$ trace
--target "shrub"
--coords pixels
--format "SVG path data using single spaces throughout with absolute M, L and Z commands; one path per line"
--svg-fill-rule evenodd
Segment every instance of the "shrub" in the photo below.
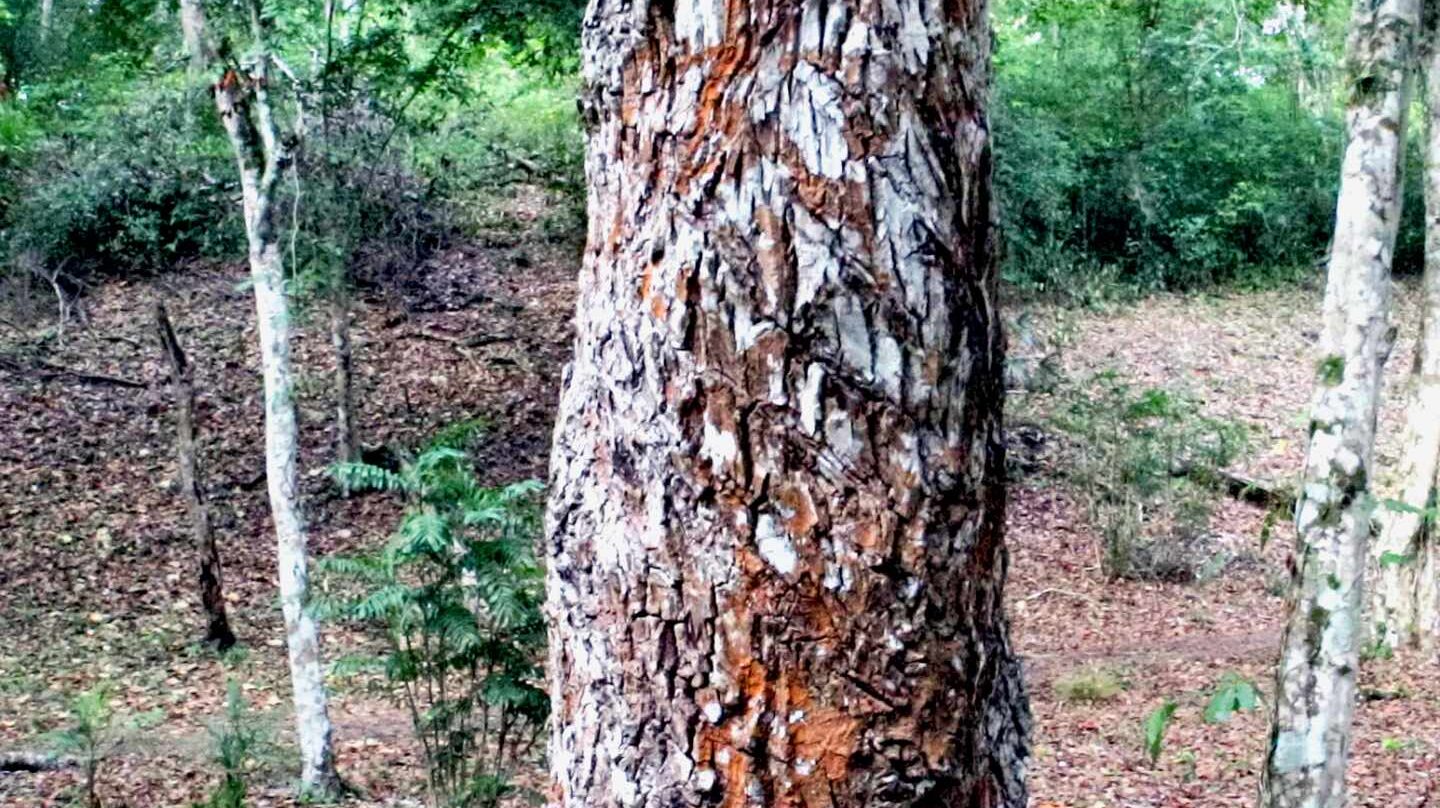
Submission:
M 1220 470 L 1235 460 L 1245 446 L 1243 427 L 1203 415 L 1196 399 L 1164 388 L 1136 389 L 1109 370 L 1080 383 L 1061 386 L 1051 421 L 1067 438 L 1068 476 L 1076 485 L 1090 520 L 1102 535 L 1102 566 L 1110 577 L 1145 577 L 1167 579 L 1193 579 L 1206 559 L 1194 557 L 1205 552 L 1203 541 Z
M 167 269 L 188 258 L 241 254 L 242 232 L 236 200 L 238 185 L 231 157 L 212 114 L 205 114 L 204 104 L 173 84 L 157 83 L 142 91 L 116 92 L 114 97 L 95 99 L 79 84 L 61 83 L 48 88 L 27 104 L 80 110 L 46 125 L 47 135 L 35 142 L 17 181 L 19 199 L 8 210 L 4 234 L 9 255 L 32 254 L 48 272 L 61 269 L 71 285 L 79 285 L 92 276 L 146 273 Z
M 1003 277 L 1023 291 L 1087 303 L 1111 284 L 1131 292 L 1202 287 L 1241 280 L 1288 279 L 1311 268 L 1327 247 L 1338 184 L 1343 120 L 1325 89 L 1339 56 L 1340 22 L 1321 15 L 1267 28 L 1254 9 L 1240 10 L 1208 0 L 1118 5 L 1096 14 L 1088 6 L 1007 0 L 996 5 L 996 86 L 992 115 L 996 156 L 995 191 L 1005 245 Z M 1421 226 L 1412 209 L 1400 247 L 1412 251 Z
M 1104 668 L 1086 668 L 1060 677 L 1053 684 L 1054 692 L 1061 701 L 1072 703 L 1097 703 L 1110 701 L 1119 696 L 1125 689 L 1126 685 L 1122 677 L 1115 671 Z
M 227 682 L 227 690 L 224 715 L 220 723 L 210 729 L 215 749 L 215 762 L 222 768 L 222 780 L 208 801 L 196 808 L 244 808 L 248 791 L 245 777 L 247 772 L 256 759 L 257 750 L 266 742 L 265 734 L 255 721 L 236 681 L 230 678 Z
M 545 640 L 541 572 L 532 552 L 538 524 L 534 482 L 492 489 L 479 485 L 464 449 L 473 428 L 447 430 L 397 471 L 363 464 L 342 465 L 334 469 L 339 484 L 353 491 L 387 491 L 403 496 L 408 504 L 394 537 L 383 550 L 368 555 L 325 560 L 320 570 L 350 592 L 322 603 L 321 614 L 368 624 L 381 630 L 387 643 L 381 666 L 395 694 L 410 712 L 414 731 L 422 746 L 434 805 L 492 806 L 511 790 L 506 774 L 514 760 L 532 749 L 548 713 L 548 700 L 540 684 L 540 662 Z

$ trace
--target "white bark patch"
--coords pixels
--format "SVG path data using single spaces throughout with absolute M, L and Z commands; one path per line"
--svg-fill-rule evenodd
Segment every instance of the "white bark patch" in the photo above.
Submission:
M 787 533 L 777 525 L 776 519 L 772 515 L 766 514 L 757 518 L 756 537 L 758 549 L 761 556 L 770 566 L 783 575 L 791 575 L 798 565 L 798 556 L 791 540 Z
M 807 62 L 802 61 L 794 67 L 790 82 L 782 92 L 781 126 L 800 153 L 806 167 L 812 174 L 833 179 L 843 178 L 849 151 L 845 136 L 845 117 L 840 102 L 844 89 L 832 78 L 818 71 Z
M 676 26 L 676 35 L 681 41 L 698 48 L 706 48 L 719 45 L 724 42 L 727 22 L 726 5 L 725 0 L 676 0 L 673 18 Z
M 793 212 L 795 233 L 794 245 L 796 256 L 797 285 L 794 305 L 797 313 L 804 307 L 815 301 L 820 289 L 826 286 L 837 272 L 833 272 L 839 248 L 834 232 L 823 223 L 813 217 L 802 208 L 795 208 Z

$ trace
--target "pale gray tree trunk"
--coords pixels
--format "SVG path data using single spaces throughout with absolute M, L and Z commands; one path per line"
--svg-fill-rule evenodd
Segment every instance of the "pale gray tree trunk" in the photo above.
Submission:
M 336 460 L 341 463 L 353 463 L 361 459 L 355 407 L 353 352 L 351 336 L 351 296 L 348 277 L 336 281 L 342 286 L 332 293 L 331 308 L 331 337 L 335 363 L 334 390 L 336 402 Z
M 212 528 L 202 485 L 198 446 L 193 371 L 175 332 L 163 303 L 157 301 L 155 308 L 155 321 L 160 344 L 170 366 L 171 386 L 175 398 L 178 482 L 188 510 L 198 562 L 198 588 L 207 624 L 203 642 L 223 651 L 233 646 L 236 639 L 229 625 L 224 599 L 221 560 Z
M 1278 667 L 1274 719 L 1262 788 L 1262 803 L 1269 808 L 1339 808 L 1345 804 L 1345 773 L 1348 760 L 1362 625 L 1363 585 L 1374 500 L 1371 490 L 1373 447 L 1383 367 L 1392 343 L 1390 265 L 1400 212 L 1400 179 L 1408 80 L 1419 22 L 1419 0 L 1358 0 L 1354 7 L 1348 50 L 1351 71 L 1346 143 L 1317 365 L 1317 389 L 1311 412 L 1310 437 L 1297 516 L 1296 578 Z
M 1426 255 L 1422 290 L 1422 325 L 1409 383 L 1406 424 L 1399 475 L 1398 506 L 1381 511 L 1383 527 L 1374 552 L 1378 579 L 1375 589 L 1374 612 L 1376 636 L 1392 647 L 1421 646 L 1432 651 L 1440 640 L 1440 588 L 1437 584 L 1437 549 L 1433 527 L 1440 459 L 1440 49 L 1433 18 L 1429 23 L 1422 61 L 1426 80 L 1427 132 L 1424 182 L 1426 206 Z
M 1001 603 L 1007 558 L 1003 540 L 1002 343 L 998 316 L 987 119 L 990 38 L 984 0 L 852 4 L 830 0 L 683 1 L 591 0 L 584 27 L 584 116 L 588 130 L 589 244 L 580 278 L 575 359 L 565 375 L 554 449 L 547 535 L 554 800 L 559 806 L 1023 806 L 1028 713 Z
M 189 61 L 189 69 L 192 76 L 205 72 L 214 57 L 214 51 L 209 35 L 205 12 L 200 0 L 179 0 L 179 16 L 184 44 Z
M 256 49 L 241 71 L 228 70 L 214 88 L 217 108 L 238 160 L 252 282 L 255 295 L 265 394 L 265 439 L 268 492 L 277 539 L 280 594 L 285 625 L 298 739 L 302 760 L 302 783 L 308 791 L 331 795 L 339 791 L 323 673 L 318 626 L 305 607 L 308 587 L 307 551 L 297 470 L 298 430 L 293 393 L 289 308 L 285 292 L 280 239 L 275 210 L 277 184 L 288 157 L 281 142 L 269 97 L 271 55 L 266 51 L 261 11 L 255 2 L 251 7 Z
M 54 7 L 54 0 L 40 0 L 39 13 L 39 31 L 38 40 L 43 50 L 48 43 L 53 29 Z

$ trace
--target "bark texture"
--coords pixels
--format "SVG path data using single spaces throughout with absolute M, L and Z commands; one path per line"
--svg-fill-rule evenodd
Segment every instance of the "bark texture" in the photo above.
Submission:
M 221 560 L 212 528 L 200 478 L 194 402 L 195 398 L 192 368 L 179 342 L 163 303 L 157 302 L 155 308 L 156 327 L 162 349 L 169 363 L 176 414 L 176 442 L 179 485 L 189 513 L 198 561 L 198 587 L 207 625 L 203 641 L 223 651 L 235 645 L 236 639 L 229 625 L 224 601 Z
M 1007 562 L 1003 541 L 1002 342 L 996 306 L 987 101 L 989 35 L 984 0 L 940 3 L 813 0 L 591 0 L 584 28 L 584 112 L 589 135 L 590 239 L 580 280 L 576 357 L 565 376 L 554 451 L 547 541 L 553 711 L 550 753 L 557 806 L 1023 806 L 1028 713 L 1000 602 Z
M 1422 57 L 1426 89 L 1427 123 L 1424 184 L 1426 211 L 1426 253 L 1422 292 L 1422 325 L 1409 382 L 1406 425 L 1399 476 L 1400 488 L 1397 497 L 1404 509 L 1387 509 L 1375 554 L 1378 579 L 1373 600 L 1376 635 L 1392 647 L 1420 646 L 1432 652 L 1440 642 L 1440 561 L 1433 528 L 1440 459 L 1440 42 L 1437 38 L 1440 10 L 1426 9 L 1425 44 Z
M 248 256 L 255 295 L 265 394 L 266 473 L 272 516 L 277 535 L 280 594 L 284 618 L 304 788 L 314 793 L 331 794 L 339 792 L 323 676 L 318 626 L 305 607 L 308 579 L 307 549 L 297 470 L 298 431 L 293 394 L 289 305 L 285 295 L 281 248 L 275 213 L 275 190 L 286 158 L 268 95 L 270 58 L 263 45 L 260 8 L 252 7 L 258 50 L 242 71 L 228 70 L 214 88 L 217 109 L 237 157 L 249 251 Z
M 1374 500 L 1371 490 L 1373 448 L 1382 370 L 1392 345 L 1390 265 L 1400 212 L 1400 172 L 1407 98 L 1406 87 L 1419 21 L 1419 0 L 1358 0 L 1354 7 L 1348 48 L 1351 94 L 1347 107 L 1348 142 L 1344 155 L 1317 367 L 1317 391 L 1311 410 L 1310 439 L 1297 513 L 1296 579 L 1279 662 L 1274 721 L 1262 787 L 1262 802 L 1270 808 L 1338 808 L 1345 804 L 1345 770 L 1348 762 L 1362 621 L 1363 583 Z

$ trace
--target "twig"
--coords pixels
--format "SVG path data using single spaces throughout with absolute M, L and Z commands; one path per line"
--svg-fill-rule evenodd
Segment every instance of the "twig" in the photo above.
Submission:
M 1047 588 L 1024 598 L 1020 602 L 1025 604 L 1052 594 L 1063 595 L 1088 602 L 1094 605 L 1098 605 L 1098 602 L 1093 598 L 1087 595 L 1080 593 L 1058 588 Z
M 52 754 L 25 752 L 0 752 L 0 772 L 36 772 L 53 771 L 78 766 L 80 762 L 73 758 L 57 756 Z
M 134 389 L 147 389 L 150 384 L 130 379 L 104 374 L 79 371 L 59 366 L 46 362 L 37 362 L 31 367 L 27 367 L 16 361 L 0 357 L 0 369 L 19 374 L 31 373 L 38 376 L 43 380 L 59 378 L 70 378 L 83 383 Z

